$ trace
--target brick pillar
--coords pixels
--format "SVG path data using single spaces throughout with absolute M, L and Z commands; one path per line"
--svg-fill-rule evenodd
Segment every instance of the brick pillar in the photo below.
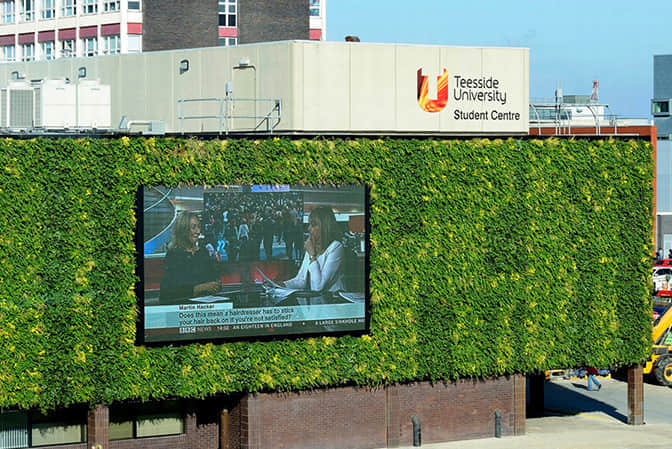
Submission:
M 247 395 L 240 400 L 239 408 L 240 410 L 240 449 L 250 449 L 250 434 L 249 430 L 250 426 L 249 403 L 250 395 Z
M 385 388 L 386 396 L 385 406 L 386 420 L 387 448 L 396 448 L 400 446 L 400 434 L 401 430 L 400 421 L 399 394 L 397 385 L 392 385 Z
M 522 374 L 514 374 L 513 379 L 514 397 L 513 401 L 514 435 L 524 435 L 526 430 L 525 426 L 526 414 L 526 377 Z
M 88 410 L 87 419 L 87 447 L 92 448 L 109 449 L 109 407 L 99 404 Z
M 184 422 L 184 428 L 186 440 L 186 449 L 200 449 L 199 438 L 197 430 L 197 416 L 195 412 L 190 407 L 187 412 Z
M 545 374 L 541 373 L 542 374 L 534 374 L 528 375 L 527 381 L 529 382 L 530 393 L 530 397 L 528 413 L 528 417 L 538 417 L 543 416 L 544 410 L 544 392 Z
M 641 365 L 636 365 L 629 368 L 627 373 L 628 387 L 627 393 L 628 405 L 628 424 L 633 425 L 640 425 L 644 424 L 643 411 L 643 404 L 644 400 L 643 395 L 643 370 Z

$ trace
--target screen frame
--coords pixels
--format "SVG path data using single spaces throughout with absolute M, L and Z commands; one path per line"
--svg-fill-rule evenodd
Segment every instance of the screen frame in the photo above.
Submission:
M 246 341 L 253 342 L 258 341 L 263 342 L 267 341 L 290 340 L 323 337 L 359 336 L 371 334 L 370 254 L 371 250 L 370 195 L 371 188 L 369 184 L 349 184 L 352 185 L 362 185 L 364 192 L 364 243 L 365 247 L 364 262 L 364 291 L 365 295 L 364 308 L 364 325 L 362 329 L 322 332 L 247 335 L 220 337 L 205 337 L 185 339 L 154 341 L 145 339 L 145 299 L 144 226 L 144 188 L 156 186 L 167 187 L 197 187 L 197 185 L 184 185 L 172 186 L 165 184 L 139 185 L 136 191 L 136 209 L 135 214 L 136 220 L 135 235 L 136 257 L 135 272 L 136 278 L 135 289 L 137 313 L 136 318 L 136 325 L 135 346 L 161 347 L 166 346 L 181 346 L 193 344 L 219 344 Z M 251 187 L 251 184 L 241 184 L 240 187 Z M 214 185 L 206 187 L 228 187 L 221 185 Z

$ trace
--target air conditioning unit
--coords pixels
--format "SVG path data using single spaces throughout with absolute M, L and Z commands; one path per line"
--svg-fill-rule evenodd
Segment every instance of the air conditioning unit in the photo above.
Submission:
M 35 90 L 35 103 L 36 107 L 35 116 L 35 127 L 47 129 L 67 129 L 76 126 L 76 87 L 65 80 L 45 80 L 33 85 Z
M 71 128 L 90 129 L 111 129 L 111 94 L 109 85 L 101 85 L 99 81 L 85 80 L 76 85 L 70 84 L 67 80 L 61 79 L 30 81 L 11 81 L 7 87 L 0 89 L 0 128 L 7 128 L 15 130 L 66 130 Z
M 111 129 L 111 93 L 110 86 L 101 84 L 96 80 L 81 80 L 77 86 L 78 127 L 82 128 Z
M 20 82 L 10 82 L 6 88 L 0 89 L 0 127 L 4 128 L 19 129 L 28 129 L 33 127 L 35 122 L 35 105 L 34 90 L 30 83 L 18 81 Z

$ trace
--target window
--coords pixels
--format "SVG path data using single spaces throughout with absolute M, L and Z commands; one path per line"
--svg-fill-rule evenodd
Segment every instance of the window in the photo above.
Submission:
M 120 1 L 118 0 L 105 0 L 104 3 L 104 11 L 107 12 L 118 11 L 120 8 Z
M 45 415 L 35 412 L 6 412 L 0 413 L 0 448 L 21 448 L 47 446 L 63 444 L 77 444 L 86 442 L 86 412 L 81 409 L 69 409 Z
M 99 0 L 82 0 L 82 14 L 96 14 L 98 11 L 98 6 L 97 1 Z
M 237 38 L 227 37 L 223 38 L 219 38 L 218 43 L 219 46 L 233 46 L 237 45 Z
M 15 46 L 13 45 L 8 45 L 0 47 L 0 61 L 3 62 L 14 62 L 15 60 Z
M 310 16 L 320 16 L 320 0 L 310 0 L 309 7 Z
M 76 39 L 69 39 L 61 41 L 61 57 L 65 58 L 69 58 L 76 57 Z
M 78 422 L 67 419 L 61 419 L 34 414 L 31 427 L 31 446 L 34 447 L 40 446 L 79 443 L 85 442 L 85 426 L 83 422 Z
M 14 23 L 15 17 L 15 4 L 14 0 L 4 1 L 0 2 L 0 23 Z
M 97 39 L 98 38 L 94 37 L 83 38 L 83 45 L 84 55 L 85 57 L 89 57 L 96 56 L 97 52 Z
M 27 43 L 25 44 L 21 44 L 21 61 L 25 62 L 32 61 L 34 60 L 35 56 L 35 50 L 34 43 Z
M 104 36 L 103 39 L 104 46 L 103 50 L 103 54 L 108 55 L 116 54 L 120 53 L 120 35 L 110 35 L 108 36 Z
M 652 114 L 655 115 L 669 115 L 670 110 L 669 106 L 669 102 L 670 101 L 667 100 L 663 101 L 653 101 L 652 104 Z
M 137 417 L 136 422 L 136 437 L 144 437 L 179 434 L 183 433 L 183 420 L 181 415 L 177 411 L 172 413 L 165 413 L 142 416 Z
M 127 38 L 128 46 L 128 53 L 140 53 L 142 50 L 142 36 L 140 35 L 128 35 L 128 40 Z
M 45 60 L 51 60 L 55 59 L 56 56 L 55 51 L 55 45 L 54 41 L 47 41 L 41 43 L 42 59 Z
M 156 406 L 141 405 L 136 409 L 132 406 L 129 408 L 122 408 L 110 407 L 109 434 L 110 440 L 114 440 L 160 436 L 177 435 L 184 433 L 184 420 L 179 405 L 171 402 Z
M 29 22 L 34 20 L 34 6 L 35 8 L 34 1 L 36 0 L 20 0 L 21 4 L 21 17 L 20 15 L 21 20 L 25 22 Z
M 139 416 L 134 419 L 116 422 L 111 420 L 109 426 L 110 436 L 110 440 L 151 437 L 157 436 L 178 435 L 184 433 L 184 428 L 182 416 L 178 413 L 164 413 L 151 415 Z
M 218 4 L 219 16 L 219 26 L 236 27 L 237 7 L 237 0 L 219 0 Z
M 130 10 L 140 10 L 140 1 L 131 1 L 129 0 L 128 3 L 128 7 L 126 7 Z
M 0 447 L 5 448 L 19 448 L 28 447 L 28 413 L 16 411 L 8 411 L 0 413 Z
M 76 14 L 76 0 L 62 0 L 62 16 L 66 17 L 75 16 Z
M 51 19 L 55 17 L 55 1 L 57 0 L 42 0 L 41 3 L 41 18 L 44 19 Z

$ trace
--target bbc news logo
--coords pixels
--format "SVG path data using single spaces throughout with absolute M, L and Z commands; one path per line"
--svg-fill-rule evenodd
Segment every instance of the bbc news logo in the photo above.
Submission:
M 437 99 L 429 99 L 429 77 L 422 74 L 422 68 L 417 70 L 417 99 L 419 104 L 422 109 L 428 112 L 438 112 L 443 110 L 446 106 L 448 99 L 449 92 L 448 85 L 448 73 L 446 69 L 443 69 L 443 74 L 437 77 Z

